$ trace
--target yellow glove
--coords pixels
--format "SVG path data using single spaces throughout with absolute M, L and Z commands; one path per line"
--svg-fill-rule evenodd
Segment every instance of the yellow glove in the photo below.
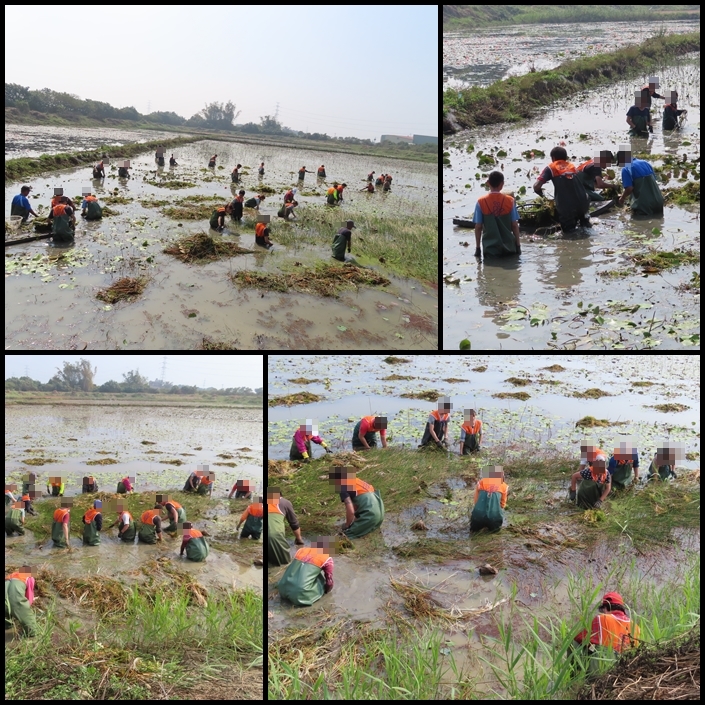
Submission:
M 327 444 L 325 442 L 321 442 L 321 446 L 325 449 L 327 448 Z
M 304 459 L 308 459 L 309 457 L 308 452 L 306 451 L 303 452 L 303 457 Z

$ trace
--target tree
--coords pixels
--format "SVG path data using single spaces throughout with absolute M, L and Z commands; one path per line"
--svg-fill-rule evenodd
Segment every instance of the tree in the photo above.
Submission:
M 263 395 L 263 388 L 255 388 L 254 391 L 256 395 L 261 396 Z
M 207 126 L 216 129 L 232 129 L 234 119 L 238 117 L 241 111 L 236 111 L 236 107 L 230 100 L 225 104 L 214 102 L 206 105 L 199 113 Z
M 279 133 L 282 131 L 282 127 L 281 123 L 274 118 L 268 115 L 260 116 L 260 131 L 267 133 Z
M 16 105 L 17 101 L 27 101 L 29 96 L 29 88 L 21 86 L 22 85 L 11 83 L 5 83 L 5 107 L 11 107 Z
M 65 385 L 68 390 L 74 390 L 91 391 L 93 387 L 93 379 L 98 368 L 92 369 L 89 360 L 81 359 L 78 363 L 72 364 L 69 362 L 64 362 L 64 370 L 57 369 L 57 374 L 54 379 L 60 384 Z
M 139 374 L 139 370 L 134 370 L 123 374 L 124 381 L 121 385 L 122 391 L 127 392 L 140 392 L 149 390 L 148 380 Z
M 105 383 L 98 388 L 98 391 L 103 392 L 113 393 L 117 393 L 121 392 L 121 388 L 119 383 L 113 380 L 109 380 L 109 381 Z

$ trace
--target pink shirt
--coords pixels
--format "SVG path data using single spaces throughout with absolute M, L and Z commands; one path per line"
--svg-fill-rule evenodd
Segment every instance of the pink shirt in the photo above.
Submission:
M 128 478 L 126 477 L 121 480 L 123 481 L 126 491 L 132 491 L 132 486 Z
M 302 453 L 306 451 L 306 448 L 305 441 L 306 443 L 305 434 L 298 428 L 294 435 L 294 439 L 297 445 L 299 452 Z M 320 436 L 313 436 L 309 439 L 317 444 L 321 444 L 323 441 Z

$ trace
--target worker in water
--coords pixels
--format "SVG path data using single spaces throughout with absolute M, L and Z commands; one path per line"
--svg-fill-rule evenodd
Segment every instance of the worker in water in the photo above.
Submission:
M 267 539 L 268 543 L 267 558 L 268 564 L 276 566 L 287 564 L 291 561 L 289 545 L 285 535 L 284 519 L 286 519 L 295 536 L 295 544 L 300 546 L 304 545 L 298 520 L 290 501 L 282 497 L 280 488 L 276 487 L 267 488 L 268 519 L 267 524 Z
M 154 544 L 158 541 L 162 541 L 162 520 L 160 516 L 160 509 L 155 507 L 154 509 L 144 511 L 140 518 L 140 527 L 138 533 L 138 543 Z
M 635 104 L 630 107 L 626 115 L 626 122 L 630 125 L 629 136 L 636 137 L 648 137 L 649 132 L 653 133 L 653 128 L 651 122 L 650 109 L 647 105 L 642 93 L 638 91 L 635 94 Z
M 338 203 L 342 203 L 343 199 L 343 191 L 347 186 L 348 185 L 344 183 L 336 186 L 336 189 L 338 193 Z
M 116 490 L 118 494 L 129 494 L 134 492 L 133 484 L 136 482 L 134 477 L 125 476 L 118 482 Z
M 593 158 L 582 163 L 577 166 L 577 172 L 589 197 L 590 201 L 602 201 L 606 200 L 603 196 L 595 191 L 596 188 L 604 188 L 615 186 L 613 183 L 604 181 L 602 177 L 602 170 L 613 163 L 614 157 L 611 151 L 603 150 Z
M 82 210 L 80 215 L 88 220 L 97 220 L 102 218 L 102 209 L 98 202 L 98 198 L 89 193 L 84 196 L 81 206 Z
M 298 172 L 298 179 L 299 181 L 303 181 L 305 177 L 305 173 L 314 173 L 311 171 L 307 171 L 305 166 L 303 166 Z
M 588 462 L 587 466 L 572 475 L 569 496 L 571 501 L 575 500 L 578 506 L 587 509 L 599 509 L 611 490 L 611 478 L 606 466 L 606 456 L 603 451 L 594 454 L 594 459 Z M 576 485 L 580 483 L 576 494 Z
M 369 182 L 362 190 L 361 188 L 361 192 L 373 193 L 376 191 L 372 182 Z
M 477 418 L 475 409 L 464 410 L 464 421 L 461 427 L 460 446 L 460 455 L 466 455 L 480 450 L 482 437 L 482 422 Z
M 217 153 L 210 158 L 208 165 L 208 167 L 215 167 L 216 165 Z
M 328 205 L 338 205 L 338 197 L 337 182 L 334 182 L 333 186 L 329 187 L 326 194 L 326 201 Z
M 227 209 L 226 206 L 219 206 L 214 209 L 210 218 L 209 222 L 211 229 L 222 231 L 225 226 L 225 218 Z
M 244 203 L 244 207 L 250 208 L 258 210 L 259 206 L 264 199 L 265 201 L 265 195 L 261 194 L 256 195 L 258 196 L 247 199 Z
M 262 497 L 259 497 L 257 502 L 250 503 L 240 517 L 240 519 L 235 530 L 239 530 L 241 526 L 244 522 L 244 526 L 240 535 L 240 539 L 244 539 L 251 538 L 255 540 L 259 540 L 261 535 L 263 522 L 263 504 Z
M 70 242 L 74 240 L 76 223 L 75 210 L 70 206 L 65 203 L 59 203 L 52 207 L 49 214 L 48 219 L 52 226 L 52 234 L 54 242 Z
M 179 556 L 183 556 L 185 550 L 187 559 L 196 562 L 204 562 L 209 554 L 209 546 L 203 534 L 200 530 L 193 528 L 191 522 L 184 522 L 183 527 L 183 537 Z
M 682 116 L 687 115 L 687 110 L 681 109 L 677 109 L 678 94 L 675 90 L 669 92 L 670 102 L 665 105 L 662 120 L 662 130 L 672 130 L 679 127 L 679 118 Z
M 368 182 L 373 182 L 375 173 L 374 171 L 373 171 L 368 174 L 367 179 Z
M 303 460 L 308 463 L 312 457 L 312 442 L 321 446 L 328 453 L 332 452 L 328 447 L 324 440 L 318 434 L 318 428 L 316 422 L 311 419 L 307 419 L 305 423 L 300 424 L 293 436 L 289 458 L 291 460 Z
M 90 493 L 97 492 L 99 488 L 96 480 L 94 476 L 84 476 L 82 483 L 82 493 Z
M 646 478 L 650 481 L 657 478 L 663 481 L 678 478 L 675 472 L 676 456 L 675 449 L 671 447 L 666 441 L 658 446 L 650 465 Z
M 24 506 L 25 512 L 33 516 L 37 516 L 37 512 L 33 509 L 32 502 L 34 498 L 40 496 L 40 493 L 35 492 L 34 490 L 30 490 L 29 492 L 22 495 L 21 500 Z
M 376 433 L 380 434 L 381 443 L 383 448 L 387 447 L 386 435 L 387 421 L 387 417 L 373 416 L 364 416 L 360 421 L 355 424 L 352 439 L 352 446 L 355 451 L 376 447 Z
M 17 485 L 13 483 L 9 484 L 6 484 L 5 495 L 5 506 L 6 508 L 10 505 L 18 501 L 18 498 L 12 493 L 17 491 Z
M 657 98 L 664 99 L 664 97 L 655 92 L 659 85 L 659 81 L 657 77 L 653 76 L 649 78 L 649 83 L 642 86 L 641 91 L 642 101 L 646 108 L 650 108 L 651 106 L 652 98 Z
M 116 506 L 117 514 L 117 520 L 109 527 L 112 528 L 117 522 L 118 526 L 118 538 L 125 542 L 134 542 L 136 534 L 136 523 L 131 514 L 127 509 L 126 505 L 121 502 L 117 502 Z
M 235 499 L 250 499 L 256 488 L 252 481 L 245 479 L 240 479 L 235 482 L 228 497 L 230 500 L 235 493 Z
M 201 473 L 200 469 L 195 471 L 191 472 L 183 488 L 183 492 L 196 492 L 200 486 L 201 480 Z
M 93 178 L 96 179 L 101 178 L 105 178 L 104 162 L 102 160 L 96 164 L 93 169 Z
M 552 163 L 545 167 L 533 186 L 534 190 L 538 195 L 543 197 L 542 186 L 549 181 L 553 182 L 555 198 L 555 206 L 561 226 L 564 232 L 573 231 L 577 226 L 578 222 L 585 227 L 590 227 L 590 222 L 588 217 L 589 199 L 582 182 L 578 177 L 576 167 L 568 160 L 568 156 L 564 147 L 558 146 L 552 149 L 550 153 Z
M 237 164 L 235 168 L 232 170 L 231 175 L 231 179 L 233 183 L 238 183 L 240 180 L 240 176 L 239 169 L 243 167 L 242 166 L 241 164 Z
M 610 475 L 613 489 L 625 489 L 630 486 L 633 482 L 638 482 L 639 474 L 639 460 L 638 451 L 631 439 L 622 437 L 615 444 L 613 455 L 610 457 L 607 468 Z
M 65 486 L 63 480 L 60 476 L 56 477 L 52 477 L 50 476 L 47 481 L 47 494 L 56 497 L 62 497 L 64 493 Z
M 329 481 L 339 490 L 341 501 L 345 506 L 346 517 L 342 529 L 348 538 L 359 538 L 366 535 L 376 529 L 382 524 L 384 517 L 384 505 L 378 489 L 376 492 L 372 485 L 356 477 L 355 468 L 333 467 L 329 473 Z
M 494 171 L 489 174 L 488 181 L 490 188 L 490 193 L 480 197 L 477 202 L 474 214 L 476 249 L 474 256 L 480 258 L 484 250 L 484 256 L 496 257 L 507 255 L 521 254 L 520 239 L 517 208 L 513 197 L 501 192 L 504 184 L 504 175 L 498 171 Z
M 35 491 L 36 487 L 36 480 L 37 476 L 35 472 L 31 471 L 23 476 L 22 493 L 23 495 L 31 491 Z
M 215 473 L 213 471 L 203 470 L 201 477 L 201 481 L 197 491 L 198 495 L 212 497 L 213 488 L 214 488 Z
M 230 204 L 230 214 L 233 221 L 237 224 L 241 223 L 243 215 L 243 210 L 245 191 L 241 189 Z
M 353 220 L 347 221 L 345 226 L 341 227 L 334 236 L 332 247 L 332 256 L 337 260 L 345 262 L 345 250 L 349 253 L 351 252 L 351 240 L 352 234 L 351 230 L 356 227 Z
M 25 531 L 23 527 L 25 523 L 25 506 L 23 501 L 17 499 L 9 505 L 6 504 L 5 521 L 5 528 L 6 534 L 9 538 L 16 533 L 19 535 L 24 535 Z
M 25 565 L 5 577 L 5 630 L 12 629 L 12 620 L 16 619 L 21 625 L 23 634 L 31 637 L 36 635 L 37 631 L 36 617 L 30 608 L 34 601 L 34 592 L 36 585 L 32 567 Z
M 592 620 L 590 632 L 583 630 L 574 638 L 576 644 L 587 650 L 589 654 L 597 656 L 603 663 L 605 658 L 611 659 L 629 648 L 637 646 L 640 635 L 639 626 L 631 620 L 627 613 L 622 596 L 615 592 L 608 592 L 604 596 L 598 609 L 598 614 Z M 597 670 L 598 662 L 590 667 Z
M 31 190 L 31 187 L 26 185 L 21 187 L 21 191 L 19 195 L 14 196 L 11 205 L 11 216 L 22 216 L 22 222 L 26 222 L 30 214 L 36 218 L 39 215 L 33 210 L 29 201 L 28 196 Z
M 383 186 L 383 192 L 389 192 L 391 188 L 392 178 L 390 175 L 386 175 L 385 180 Z
M 171 167 L 175 166 L 179 166 L 178 165 L 174 157 L 173 152 L 172 155 L 170 157 L 169 164 Z
M 295 211 L 294 210 L 298 205 L 298 201 L 295 200 L 289 203 L 284 203 L 280 208 L 277 214 L 279 218 L 283 218 L 287 221 L 290 218 L 296 219 Z
M 273 243 L 269 240 L 270 231 L 267 223 L 260 222 L 255 224 L 255 241 L 257 245 L 264 247 L 268 249 L 272 247 Z
M 333 589 L 333 555 L 335 551 L 335 537 L 320 537 L 307 548 L 302 548 L 297 551 L 293 560 L 287 567 L 277 586 L 280 596 L 299 606 L 309 606 L 315 603 L 325 594 Z
M 118 178 L 129 178 L 130 174 L 129 173 L 129 167 L 130 169 L 129 161 L 125 161 L 118 169 Z
M 326 173 L 324 165 L 322 165 L 318 168 L 317 173 L 317 177 L 320 178 L 324 178 L 326 177 Z
M 164 530 L 168 533 L 176 532 L 179 525 L 186 521 L 186 514 L 184 508 L 177 502 L 168 498 L 168 495 L 157 495 L 156 500 L 155 509 L 164 509 L 170 522 Z
M 260 177 L 264 175 L 265 171 L 264 167 L 266 163 L 262 162 L 259 167 L 258 170 L 258 174 Z
M 70 511 L 72 504 L 72 500 L 68 498 L 61 499 L 61 506 L 54 511 L 53 516 L 51 535 L 54 547 L 65 548 L 69 548 L 69 533 Z
M 443 442 L 446 438 L 447 434 L 447 428 L 452 406 L 449 397 L 442 397 L 438 400 L 437 409 L 430 411 L 419 448 L 426 447 L 432 447 L 443 448 Z
M 290 203 L 294 201 L 295 200 L 295 196 L 297 192 L 297 188 L 291 188 L 285 193 L 284 198 L 284 203 Z
M 385 174 L 381 174 L 376 178 L 375 183 L 376 186 L 383 186 L 385 181 Z
M 85 513 L 82 519 L 84 525 L 83 530 L 83 545 L 89 545 L 94 546 L 100 544 L 100 535 L 99 533 L 102 529 L 102 504 L 101 500 L 95 500 L 92 508 Z
M 164 150 L 163 146 L 160 146 L 157 150 L 156 157 L 156 161 L 158 166 L 164 166 L 165 162 L 164 155 Z
M 504 480 L 504 472 L 500 465 L 481 470 L 481 478 L 475 487 L 474 503 L 470 519 L 470 531 L 477 531 L 484 528 L 495 532 L 501 528 L 504 517 L 503 511 L 506 505 L 508 487 Z
M 66 204 L 74 209 L 76 208 L 74 202 L 69 198 L 64 195 L 63 188 L 59 187 L 54 189 L 54 195 L 50 203 L 50 208 L 52 208 L 56 205 L 60 203 Z
M 656 179 L 654 170 L 649 162 L 632 157 L 630 149 L 626 148 L 617 152 L 616 157 L 618 165 L 622 168 L 621 175 L 624 191 L 618 200 L 619 206 L 623 205 L 626 199 L 630 197 L 630 206 L 633 214 L 646 215 L 659 215 L 663 213 L 664 200 Z

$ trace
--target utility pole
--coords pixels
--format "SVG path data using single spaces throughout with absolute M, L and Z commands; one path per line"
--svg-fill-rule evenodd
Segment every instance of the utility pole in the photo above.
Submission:
M 29 377 L 28 371 L 28 367 L 26 365 L 25 367 L 25 377 Z
M 162 385 L 164 382 L 166 365 L 167 363 L 167 356 L 164 356 L 163 360 L 162 371 Z
M 278 116 L 279 106 L 279 102 L 276 103 L 276 108 L 274 116 L 275 121 L 276 120 Z

